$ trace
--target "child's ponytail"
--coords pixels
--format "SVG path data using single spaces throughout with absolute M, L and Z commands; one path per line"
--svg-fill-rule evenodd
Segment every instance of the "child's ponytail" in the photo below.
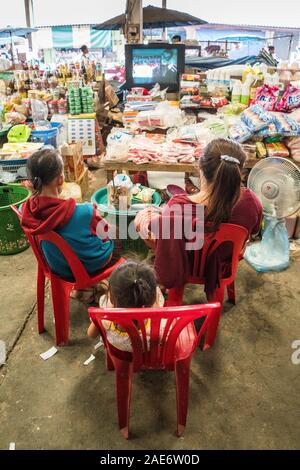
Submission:
M 28 159 L 27 164 L 27 173 L 28 177 L 31 181 L 32 186 L 34 191 L 34 195 L 40 194 L 44 185 L 47 185 L 53 181 L 56 177 L 60 176 L 63 172 L 63 162 L 61 157 L 58 151 L 54 149 L 45 148 L 36 152 Z

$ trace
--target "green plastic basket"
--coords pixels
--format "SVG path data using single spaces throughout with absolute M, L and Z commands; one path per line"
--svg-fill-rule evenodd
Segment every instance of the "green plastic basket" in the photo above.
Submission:
M 135 217 L 139 210 L 135 209 L 128 209 L 128 211 L 120 211 L 114 208 L 109 207 L 108 205 L 107 188 L 101 188 L 93 194 L 91 199 L 92 203 L 97 205 L 97 207 L 101 214 L 108 222 L 112 224 L 117 223 L 118 226 L 121 216 L 126 216 L 128 225 L 133 221 Z M 148 249 L 143 240 L 140 237 L 134 240 L 127 238 L 122 240 L 122 244 L 124 252 L 133 252 L 147 257 Z M 158 207 L 161 203 L 161 198 L 158 192 L 154 192 L 152 199 L 152 204 Z
M 14 185 L 9 186 L 0 186 L 0 255 L 9 255 L 18 253 L 28 248 L 29 247 L 29 243 L 22 229 L 17 215 L 13 211 L 10 206 L 13 205 L 19 206 L 30 197 L 30 191 L 22 186 Z

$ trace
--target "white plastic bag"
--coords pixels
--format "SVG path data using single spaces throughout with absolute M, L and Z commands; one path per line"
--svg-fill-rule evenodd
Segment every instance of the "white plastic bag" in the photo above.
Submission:
M 35 123 L 39 121 L 47 121 L 48 115 L 48 107 L 46 103 L 40 100 L 33 99 L 31 100 L 32 118 L 33 122 Z
M 274 218 L 266 217 L 265 220 L 265 230 L 264 230 L 261 242 L 255 243 L 247 247 L 245 253 L 244 259 L 258 272 L 281 271 L 285 269 L 289 266 L 289 251 L 290 249 L 288 235 L 284 219 L 279 220 Z

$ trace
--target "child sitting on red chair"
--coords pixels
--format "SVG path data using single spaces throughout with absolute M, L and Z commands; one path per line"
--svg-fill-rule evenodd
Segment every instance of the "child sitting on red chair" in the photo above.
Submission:
M 100 298 L 99 307 L 131 308 L 156 307 L 163 306 L 164 302 L 163 296 L 157 286 L 154 271 L 146 264 L 129 261 L 118 266 L 112 274 L 109 280 L 109 287 L 107 295 Z M 102 323 L 106 331 L 108 342 L 117 348 L 123 351 L 131 352 L 132 348 L 130 339 L 126 331 L 124 331 L 120 325 L 115 324 L 111 321 L 103 320 Z M 96 325 L 92 322 L 88 329 L 88 336 L 95 337 L 99 336 L 99 331 Z M 146 334 L 150 334 L 150 320 L 145 324 Z
M 77 204 L 75 200 L 71 198 L 65 200 L 60 198 L 64 180 L 64 166 L 63 161 L 58 151 L 54 149 L 44 149 L 34 153 L 27 161 L 27 172 L 33 187 L 33 194 L 21 207 L 22 218 L 21 223 L 25 231 L 29 231 L 32 236 L 46 233 L 54 230 L 66 240 L 82 262 L 88 273 L 92 274 L 105 269 L 120 259 L 120 247 L 104 234 L 101 238 L 97 235 L 97 225 L 101 220 L 108 227 L 107 223 L 101 218 L 92 204 L 88 203 Z M 46 259 L 52 271 L 64 279 L 69 279 L 73 277 L 68 264 L 57 247 L 46 241 L 42 241 L 42 249 Z

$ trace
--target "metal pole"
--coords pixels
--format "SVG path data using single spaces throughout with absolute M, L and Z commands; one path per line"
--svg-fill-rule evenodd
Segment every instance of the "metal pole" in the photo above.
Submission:
M 143 17 L 142 0 L 127 0 L 126 13 L 126 23 L 125 30 L 127 38 L 128 43 L 129 41 L 129 31 L 131 26 L 134 27 L 139 27 L 139 42 L 143 42 Z
M 12 60 L 12 65 L 14 69 L 15 67 L 14 53 L 13 42 L 12 31 L 10 31 L 11 48 Z
M 292 48 L 293 36 L 294 38 L 293 33 L 290 37 L 289 47 L 288 54 L 288 59 L 290 59 L 291 51 Z
M 33 26 L 33 4 L 32 0 L 24 0 L 24 4 L 26 20 L 26 26 L 30 28 L 31 27 Z M 32 34 L 29 34 L 28 37 L 29 47 L 32 51 L 32 45 L 33 47 L 32 40 Z
M 163 31 L 163 33 L 162 35 L 163 39 L 167 40 L 165 39 L 167 39 L 166 34 L 166 29 L 164 26 Z M 162 8 L 166 8 L 167 6 L 167 0 L 162 0 Z

